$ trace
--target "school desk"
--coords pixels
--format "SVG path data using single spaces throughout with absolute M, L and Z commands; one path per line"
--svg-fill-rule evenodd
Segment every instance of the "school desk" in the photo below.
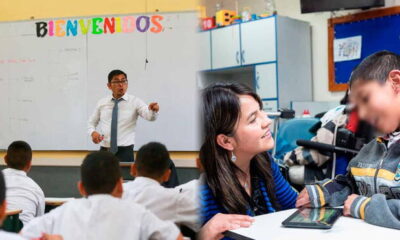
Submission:
M 30 177 L 41 187 L 46 197 L 61 197 L 65 198 L 72 197 L 79 198 L 81 196 L 77 188 L 77 183 L 80 179 L 80 167 L 86 153 L 64 153 L 56 155 L 52 153 L 35 152 L 32 162 L 32 168 L 28 175 Z M 197 153 L 186 154 L 180 153 L 175 155 L 173 160 L 177 169 L 179 179 L 181 183 L 184 183 L 199 177 L 199 173 L 196 167 L 196 161 Z M 121 172 L 124 180 L 133 180 L 133 178 L 130 174 L 130 163 L 121 163 Z M 0 152 L 0 171 L 6 167 L 2 156 L 2 152 Z M 60 158 L 64 156 L 66 158 Z
M 255 221 L 250 228 L 242 228 L 231 231 L 237 235 L 236 239 L 245 240 L 243 239 L 250 240 L 251 239 L 262 240 L 266 239 L 271 240 L 319 240 L 321 239 L 326 240 L 349 239 L 359 239 L 366 240 L 373 239 L 392 238 L 400 233 L 400 230 L 391 229 L 377 226 L 366 223 L 364 220 L 341 216 L 336 222 L 330 230 L 292 228 L 284 228 L 281 224 L 286 218 L 296 211 L 296 209 L 291 209 L 274 213 L 257 216 L 255 217 Z
M 60 206 L 66 202 L 75 199 L 73 198 L 60 198 L 46 197 L 45 200 L 45 213 L 46 213 L 59 206 Z

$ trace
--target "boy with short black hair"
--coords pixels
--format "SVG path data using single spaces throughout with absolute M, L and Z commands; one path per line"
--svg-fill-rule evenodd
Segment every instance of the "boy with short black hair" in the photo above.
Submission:
M 6 192 L 5 182 L 3 176 L 3 175 L 0 171 L 0 225 L 1 225 L 6 217 Z M 22 240 L 24 239 L 20 236 L 14 233 L 10 233 L 0 230 L 0 239 L 5 240 Z
M 344 204 L 344 215 L 360 218 L 371 224 L 392 228 L 400 229 L 400 125 L 400 55 L 387 51 L 380 51 L 369 56 L 362 61 L 352 73 L 350 80 L 350 95 L 357 108 L 360 119 L 365 120 L 386 136 L 375 139 L 363 147 L 360 151 L 350 162 L 348 167 L 349 175 L 338 175 L 335 180 L 327 179 L 312 185 L 307 185 L 298 197 L 296 207 L 304 206 L 319 207 L 326 205 L 337 206 Z
M 152 213 L 141 206 L 130 201 L 120 199 L 123 191 L 122 186 L 122 181 L 118 157 L 109 152 L 100 151 L 92 153 L 86 156 L 81 166 L 81 180 L 78 184 L 78 188 L 80 192 L 85 198 L 70 201 L 46 214 L 43 216 L 35 219 L 22 229 L 21 234 L 28 237 L 36 237 L 43 232 L 62 235 L 65 240 L 103 240 L 116 239 L 120 240 L 143 239 L 182 239 L 180 232 L 173 223 L 164 222 L 159 219 Z
M 0 227 L 6 217 L 6 210 L 7 206 L 6 197 L 6 184 L 2 172 L 0 172 Z M 13 233 L 6 232 L 2 230 L 0 230 L 0 239 L 3 240 L 28 240 L 17 234 Z M 39 238 L 33 239 L 36 240 L 63 240 L 61 236 L 57 235 L 52 235 L 42 234 Z
M 8 205 L 8 209 L 21 209 L 20 219 L 24 225 L 34 218 L 44 214 L 45 206 L 45 197 L 43 192 L 39 185 L 26 174 L 31 170 L 32 156 L 32 151 L 30 145 L 23 141 L 14 141 L 8 146 L 7 153 L 4 158 L 7 168 L 2 170 L 5 179 L 7 191 L 6 197 Z
M 135 180 L 124 184 L 124 194 L 123 198 L 132 200 L 144 206 L 151 211 L 161 219 L 172 221 L 180 225 L 184 225 L 190 228 L 194 231 L 198 231 L 200 226 L 198 220 L 198 206 L 196 198 L 196 191 L 198 187 L 195 182 L 182 185 L 175 188 L 165 188 L 160 184 L 168 180 L 171 172 L 169 168 L 170 160 L 168 151 L 163 144 L 156 142 L 151 142 L 142 146 L 137 153 L 136 160 L 132 165 L 131 170 L 131 175 L 136 176 Z

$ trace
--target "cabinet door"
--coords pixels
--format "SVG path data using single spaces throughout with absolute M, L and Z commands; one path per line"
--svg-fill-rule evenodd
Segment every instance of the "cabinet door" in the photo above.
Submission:
M 199 70 L 207 70 L 211 69 L 211 45 L 210 38 L 211 40 L 211 35 L 210 31 L 203 31 L 205 32 L 200 32 L 198 37 L 199 47 Z
M 240 57 L 240 44 L 239 29 L 239 25 L 234 25 L 222 28 L 211 31 L 211 40 L 212 68 L 216 69 L 239 66 L 241 64 Z
M 242 65 L 252 64 L 265 62 L 276 61 L 276 44 L 275 17 L 268 18 L 241 24 L 241 50 L 242 48 L 241 55 Z
M 255 88 L 257 93 L 262 99 L 266 99 L 277 98 L 277 82 L 276 67 L 276 63 L 269 63 L 271 64 L 266 64 L 256 65 L 255 68 Z

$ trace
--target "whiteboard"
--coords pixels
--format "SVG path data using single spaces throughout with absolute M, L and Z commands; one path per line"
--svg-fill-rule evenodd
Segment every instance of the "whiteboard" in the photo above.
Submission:
M 87 120 L 92 113 L 98 100 L 110 94 L 106 85 L 108 73 L 114 69 L 121 69 L 127 73 L 129 82 L 128 93 L 136 96 L 147 102 L 157 101 L 160 105 L 159 117 L 155 122 L 149 122 L 140 118 L 137 123 L 135 149 L 150 141 L 159 141 L 167 145 L 170 151 L 198 151 L 199 145 L 198 89 L 195 80 L 199 57 L 196 29 L 198 21 L 196 13 L 192 12 L 163 13 L 163 32 L 156 34 L 149 32 L 144 33 L 136 32 L 111 35 L 107 34 L 98 35 L 90 34 L 71 37 L 48 37 L 40 38 L 36 36 L 35 21 L 0 23 L 0 128 L 0 148 L 6 148 L 13 140 L 26 140 L 34 150 L 90 150 L 99 149 L 98 145 L 93 144 L 87 132 Z M 144 64 L 147 57 L 148 63 Z

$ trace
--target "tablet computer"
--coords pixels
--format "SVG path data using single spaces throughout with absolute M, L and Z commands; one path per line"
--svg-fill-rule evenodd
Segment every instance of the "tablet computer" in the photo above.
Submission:
M 335 222 L 342 214 L 343 209 L 339 208 L 301 208 L 291 215 L 285 220 L 281 223 L 284 227 L 303 228 L 328 229 L 331 228 Z

